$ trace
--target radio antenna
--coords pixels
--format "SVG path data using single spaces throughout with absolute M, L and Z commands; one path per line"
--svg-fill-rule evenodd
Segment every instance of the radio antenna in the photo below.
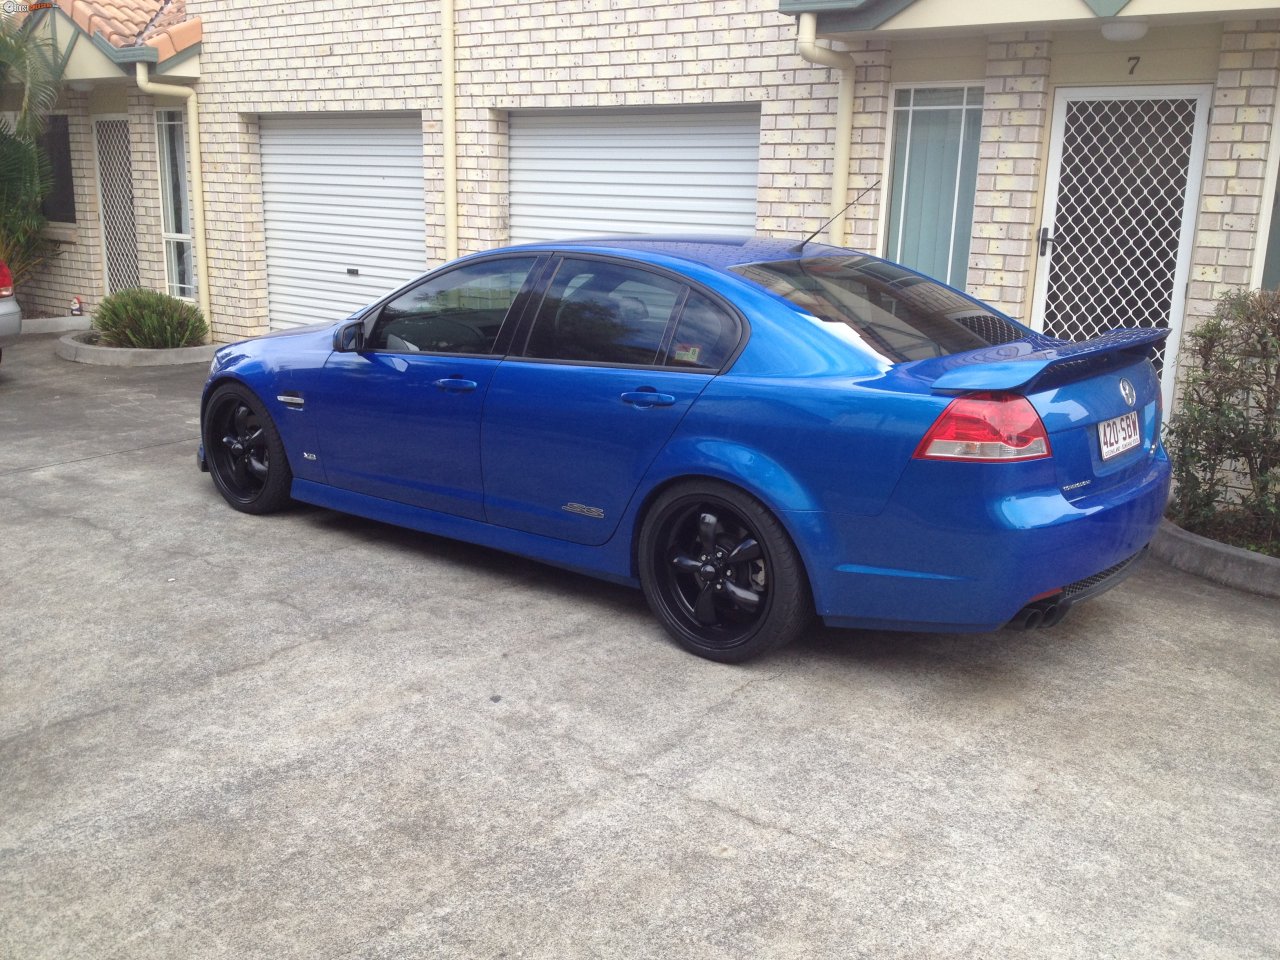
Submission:
M 861 200 L 863 196 L 871 190 L 879 186 L 881 181 L 877 179 L 875 183 L 865 188 L 849 203 L 837 213 L 823 223 L 803 240 L 790 250 L 794 253 L 802 253 L 805 246 L 809 242 L 836 219 L 841 216 Z

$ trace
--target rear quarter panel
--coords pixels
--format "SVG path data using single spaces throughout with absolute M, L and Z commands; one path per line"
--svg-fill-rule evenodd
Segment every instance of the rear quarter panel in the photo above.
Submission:
M 651 475 L 674 476 L 686 471 L 721 477 L 742 486 L 777 511 L 823 511 L 873 516 L 883 508 L 919 441 L 943 405 L 934 397 L 893 393 L 842 376 L 816 379 L 743 377 L 730 374 L 714 380 L 700 396 L 656 462 Z

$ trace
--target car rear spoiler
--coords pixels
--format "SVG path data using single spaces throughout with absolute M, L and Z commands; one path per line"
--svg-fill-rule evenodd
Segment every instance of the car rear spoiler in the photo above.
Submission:
M 1069 342 L 1037 337 L 945 358 L 947 370 L 934 379 L 931 388 L 934 392 L 1005 391 L 1025 389 L 1051 371 L 1078 365 L 1083 372 L 1103 360 L 1147 357 L 1170 335 L 1168 328 L 1120 328 L 1087 341 Z

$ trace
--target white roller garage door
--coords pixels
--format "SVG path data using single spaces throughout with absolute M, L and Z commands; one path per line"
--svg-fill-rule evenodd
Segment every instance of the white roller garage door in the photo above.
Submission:
M 755 233 L 759 140 L 759 110 L 739 111 L 624 112 L 584 111 L 510 115 L 510 221 L 512 242 L 551 240 L 584 235 L 671 233 Z
M 425 271 L 424 180 L 421 120 L 416 116 L 358 115 L 260 118 L 262 175 L 270 326 L 274 329 L 339 319 Z

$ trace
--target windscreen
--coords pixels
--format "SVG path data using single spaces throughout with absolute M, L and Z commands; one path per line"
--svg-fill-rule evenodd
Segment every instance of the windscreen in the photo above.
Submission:
M 732 271 L 782 297 L 821 320 L 848 326 L 868 349 L 892 363 L 929 359 L 1015 341 L 1027 336 L 1026 330 L 945 286 L 893 264 L 863 256 L 820 257 L 733 266 Z

